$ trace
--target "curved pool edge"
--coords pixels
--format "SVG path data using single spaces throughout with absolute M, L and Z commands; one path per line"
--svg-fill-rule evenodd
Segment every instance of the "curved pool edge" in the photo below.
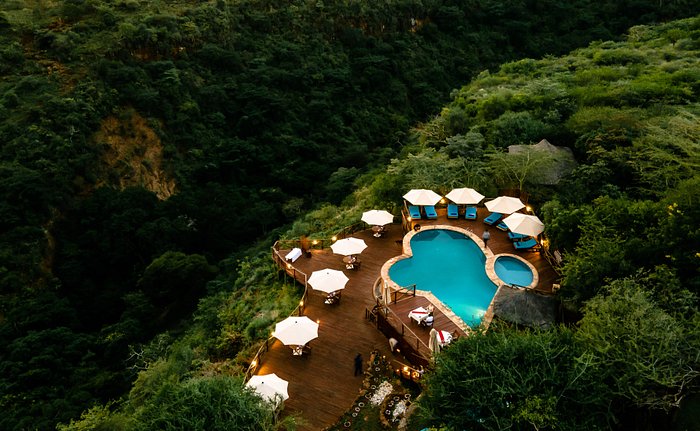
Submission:
M 539 274 L 535 267 L 527 260 L 517 255 L 509 253 L 501 253 L 496 255 L 492 255 L 486 258 L 485 269 L 488 276 L 497 286 L 508 285 L 495 273 L 495 262 L 500 257 L 508 257 L 513 258 L 525 264 L 529 268 L 532 273 L 533 278 L 531 282 L 528 286 L 521 286 L 526 289 L 533 289 L 539 284 Z
M 411 230 L 403 237 L 403 253 L 386 261 L 381 268 L 380 275 L 384 283 L 394 291 L 404 288 L 395 283 L 389 276 L 389 268 L 395 263 L 401 260 L 413 257 L 412 249 L 410 244 L 413 236 L 423 231 L 430 230 L 451 230 L 462 234 L 473 240 L 476 245 L 480 248 L 486 258 L 487 263 L 491 259 L 495 260 L 493 252 L 487 247 L 479 236 L 470 230 L 454 226 L 444 225 L 432 225 L 423 227 L 419 231 Z M 430 291 L 416 290 L 416 295 L 425 297 L 454 323 L 458 327 L 467 334 L 476 330 L 468 325 Z M 494 314 L 488 311 L 492 310 L 493 298 L 486 312 L 482 317 L 480 325 L 485 331 L 490 324 Z M 495 285 L 498 290 L 503 282 L 496 276 L 493 270 L 493 277 L 487 272 L 488 277 Z

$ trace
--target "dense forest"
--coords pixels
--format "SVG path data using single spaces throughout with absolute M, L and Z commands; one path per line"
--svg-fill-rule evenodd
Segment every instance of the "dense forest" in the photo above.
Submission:
M 698 203 L 700 158 L 698 115 L 700 24 L 697 17 L 654 27 L 646 26 L 698 14 L 693 2 L 495 1 L 287 2 L 267 1 L 7 0 L 0 7 L 0 402 L 2 429 L 105 429 L 182 429 L 191 417 L 209 417 L 202 429 L 270 429 L 281 426 L 240 385 L 240 375 L 257 341 L 266 337 L 275 317 L 294 308 L 300 291 L 279 281 L 266 252 L 273 237 L 329 233 L 357 219 L 359 209 L 380 205 L 395 210 L 404 191 L 417 185 L 443 190 L 455 185 L 473 186 L 494 196 L 498 188 L 525 187 L 546 223 L 551 245 L 564 253 L 561 298 L 583 317 L 577 327 L 525 334 L 505 328 L 457 344 L 465 352 L 438 362 L 434 378 L 456 380 L 449 374 L 478 365 L 474 344 L 502 360 L 503 373 L 512 369 L 506 359 L 517 357 L 524 373 L 553 382 L 547 390 L 502 376 L 497 391 L 511 398 L 485 397 L 483 388 L 462 388 L 462 399 L 428 385 L 420 419 L 452 429 L 544 428 L 644 428 L 645 423 L 670 423 L 684 397 L 697 391 L 699 256 Z M 536 169 L 510 177 L 498 174 L 505 146 L 542 140 L 572 148 L 581 165 L 555 187 L 536 183 Z M 431 407 L 448 401 L 468 415 L 442 417 Z M 212 412 L 212 398 L 230 407 Z M 533 345 L 543 346 L 541 355 L 526 355 Z M 590 413 L 584 421 L 578 413 L 583 405 Z M 475 405 L 492 412 L 488 421 Z M 545 356 L 551 369 L 539 370 Z

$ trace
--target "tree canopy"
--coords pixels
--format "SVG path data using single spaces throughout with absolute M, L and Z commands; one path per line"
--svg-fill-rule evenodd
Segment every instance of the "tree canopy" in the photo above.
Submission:
M 470 185 L 489 195 L 512 185 L 508 178 L 495 176 L 492 163 L 508 145 L 548 140 L 571 148 L 581 165 L 555 188 L 518 180 L 545 218 L 552 244 L 564 254 L 562 295 L 575 310 L 602 294 L 604 286 L 643 273 L 675 282 L 656 284 L 650 302 L 682 305 L 689 323 L 700 286 L 697 270 L 698 116 L 698 22 L 695 16 L 698 7 L 688 1 L 470 1 L 314 2 L 259 0 L 194 2 L 186 1 L 15 0 L 4 2 L 0 17 L 0 364 L 0 429 L 50 429 L 83 416 L 83 425 L 104 420 L 128 430 L 135 423 L 160 426 L 153 407 L 161 395 L 169 407 L 162 416 L 175 422 L 178 409 L 194 416 L 208 409 L 187 410 L 178 397 L 219 396 L 241 405 L 253 420 L 268 420 L 233 380 L 203 378 L 215 374 L 236 374 L 276 317 L 294 308 L 300 292 L 279 282 L 265 252 L 271 237 L 330 232 L 356 217 L 360 207 L 379 205 L 395 210 L 406 187 Z M 513 423 L 550 423 L 555 414 L 551 398 L 531 395 L 521 415 L 508 416 Z M 648 387 L 631 387 L 634 408 L 641 408 Z M 677 392 L 678 375 L 669 373 L 662 384 Z

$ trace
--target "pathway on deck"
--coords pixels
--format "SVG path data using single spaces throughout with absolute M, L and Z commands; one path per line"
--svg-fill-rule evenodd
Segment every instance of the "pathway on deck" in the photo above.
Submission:
M 385 261 L 401 253 L 401 246 L 396 243 L 402 236 L 400 225 L 392 225 L 387 235 L 382 238 L 374 238 L 369 231 L 359 232 L 352 236 L 364 239 L 369 246 L 360 255 L 362 264 L 360 270 L 346 270 L 341 255 L 333 254 L 331 250 L 314 250 L 311 258 L 302 256 L 294 263 L 295 267 L 310 276 L 313 271 L 326 268 L 343 270 L 350 280 L 342 292 L 342 299 L 338 305 L 324 305 L 325 294 L 311 289 L 304 312 L 309 318 L 320 321 L 319 337 L 310 343 L 312 353 L 305 357 L 293 357 L 290 348 L 276 341 L 264 356 L 257 374 L 275 373 L 289 382 L 288 392 L 290 397 L 285 403 L 284 414 L 298 413 L 307 423 L 298 429 L 303 430 L 320 430 L 335 423 L 344 412 L 351 407 L 361 388 L 362 377 L 354 377 L 354 358 L 359 351 L 367 364 L 372 350 L 376 349 L 390 357 L 388 342 L 372 323 L 365 320 L 365 309 L 371 309 L 375 305 L 372 288 L 380 273 L 380 268 Z

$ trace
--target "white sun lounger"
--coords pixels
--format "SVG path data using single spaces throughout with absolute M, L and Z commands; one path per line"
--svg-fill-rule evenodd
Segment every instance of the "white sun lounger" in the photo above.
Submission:
M 299 248 L 294 248 L 285 256 L 285 260 L 288 262 L 293 262 L 297 260 L 302 254 L 302 250 Z

